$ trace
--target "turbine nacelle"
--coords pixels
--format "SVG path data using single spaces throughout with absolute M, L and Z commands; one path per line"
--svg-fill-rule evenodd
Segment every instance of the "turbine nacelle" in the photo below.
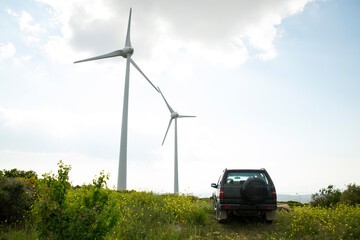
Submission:
M 120 55 L 125 58 L 127 58 L 128 54 L 129 55 L 131 56 L 134 52 L 134 49 L 131 47 L 125 47 L 121 50 L 118 50 L 122 52 Z
M 172 120 L 173 119 L 179 117 L 179 114 L 176 112 L 172 112 L 171 115 Z

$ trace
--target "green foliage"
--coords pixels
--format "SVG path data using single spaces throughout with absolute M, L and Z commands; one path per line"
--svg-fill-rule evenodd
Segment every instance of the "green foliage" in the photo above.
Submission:
M 327 207 L 314 207 L 310 208 L 306 207 L 296 207 L 292 209 L 290 222 L 288 222 L 287 237 L 298 239 L 360 239 L 360 206 L 351 206 L 340 203 L 329 208 Z
M 35 177 L 33 178 L 37 179 L 37 174 L 33 171 L 32 170 L 28 171 L 18 170 L 15 168 L 14 169 L 8 170 L 6 170 L 0 171 L 0 176 L 2 176 L 10 178 L 30 178 Z
M 24 217 L 26 213 L 29 209 L 32 203 L 32 196 L 28 191 L 26 187 L 26 182 L 23 180 L 1 176 L 0 177 L 0 222 L 6 222 L 11 223 L 21 221 Z
M 318 191 L 320 192 L 317 193 L 312 195 L 311 205 L 314 206 L 329 207 L 335 205 L 340 202 L 341 195 L 341 191 L 339 189 L 335 189 L 333 185 L 329 185 L 326 190 L 325 188 L 324 188 Z
M 346 228 L 344 232 L 343 240 L 344 239 L 360 239 L 360 216 L 359 216 L 351 221 L 347 221 L 349 222 L 345 224 Z M 359 206 L 360 205 L 356 206 L 359 207 Z
M 45 174 L 43 179 L 39 181 L 39 197 L 34 207 L 33 213 L 36 219 L 36 224 L 40 239 L 46 239 L 50 238 L 61 239 L 99 239 L 106 235 L 115 224 L 119 216 L 113 214 L 112 208 L 115 203 L 109 199 L 110 190 L 102 188 L 106 185 L 106 181 L 110 177 L 101 172 L 99 178 L 93 181 L 93 186 L 84 186 L 80 188 L 71 188 L 68 175 L 71 167 L 63 164 L 60 160 L 59 166 L 58 175 Z
M 91 185 L 71 187 L 68 175 L 71 168 L 60 161 L 58 174 L 45 174 L 43 179 L 35 180 L 34 175 L 31 179 L 10 178 L 0 177 L 0 198 L 7 195 L 3 193 L 3 186 L 22 183 L 30 196 L 34 196 L 37 191 L 37 199 L 32 210 L 32 217 L 20 225 L 12 225 L 0 224 L 0 240 L 5 239 L 360 239 L 360 204 L 350 205 L 358 195 L 359 186 L 351 183 L 343 194 L 331 185 L 326 189 L 322 189 L 312 197 L 312 207 L 294 202 L 288 202 L 291 207 L 291 212 L 281 211 L 277 213 L 279 219 L 271 225 L 255 220 L 244 218 L 233 218 L 225 224 L 218 224 L 216 220 L 211 199 L 202 199 L 192 196 L 168 194 L 155 194 L 151 192 L 122 191 L 108 190 L 106 182 L 110 177 L 101 172 L 99 177 L 95 178 Z M 13 193 L 6 196 L 14 196 Z
M 120 216 L 116 225 L 107 238 L 112 239 L 118 238 L 123 239 L 184 239 L 188 233 L 179 230 L 189 227 L 191 228 L 198 226 L 203 226 L 207 220 L 208 214 L 207 208 L 208 204 L 204 207 L 198 198 L 191 196 L 168 194 L 161 195 L 152 193 L 129 191 L 115 191 L 110 194 L 116 205 L 113 209 L 116 214 Z
M 353 205 L 358 204 L 360 204 L 360 186 L 356 186 L 356 184 L 349 184 L 348 186 L 347 184 L 347 189 L 343 191 L 341 198 L 341 202 L 343 202 L 347 204 Z
M 93 199 L 92 193 L 96 188 L 93 184 L 76 188 L 70 188 L 67 193 L 65 204 L 70 204 L 65 215 L 73 217 L 67 219 L 67 224 L 64 224 L 64 238 L 75 239 L 209 239 L 331 239 L 360 239 L 360 204 L 352 206 L 340 203 L 329 208 L 325 207 L 295 206 L 291 208 L 291 212 L 279 211 L 277 221 L 270 225 L 252 218 L 233 218 L 224 225 L 216 222 L 211 199 L 199 199 L 182 195 L 180 196 L 169 194 L 160 195 L 149 192 L 121 191 L 102 189 L 108 196 L 107 204 L 103 205 L 102 211 L 98 211 L 96 207 L 88 208 L 84 206 L 85 197 Z M 39 239 L 39 232 L 29 228 L 1 228 L 0 224 L 0 239 Z M 106 234 L 101 236 L 92 229 L 105 222 Z M 56 237 L 48 236 L 52 239 L 61 239 Z M 111 221 L 115 224 L 111 227 Z
M 65 235 L 66 239 L 99 239 L 106 235 L 113 227 L 116 223 L 119 217 L 120 216 L 113 211 L 113 207 L 117 204 L 114 199 L 110 199 L 111 190 L 102 188 L 106 185 L 106 181 L 110 177 L 101 172 L 99 178 L 93 180 L 93 186 L 84 186 L 81 188 L 75 188 L 70 191 L 67 196 L 66 205 L 67 206 L 66 213 L 69 223 L 66 227 L 66 233 Z
M 64 165 L 62 161 L 60 161 L 59 166 L 58 175 L 50 174 L 43 174 L 44 179 L 43 179 L 38 182 L 39 197 L 34 207 L 34 212 L 37 216 L 37 220 L 36 225 L 39 232 L 39 237 L 45 239 L 49 238 L 64 239 L 64 225 L 67 219 L 64 214 L 64 208 L 66 207 L 64 204 L 66 196 L 67 191 L 70 187 L 69 179 L 68 174 L 71 168 L 70 166 Z

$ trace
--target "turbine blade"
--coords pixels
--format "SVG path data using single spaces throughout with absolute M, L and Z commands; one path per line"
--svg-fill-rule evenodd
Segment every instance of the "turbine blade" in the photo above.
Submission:
M 183 115 L 179 115 L 178 118 L 192 117 L 197 117 L 195 116 Z
M 128 25 L 126 38 L 125 47 L 131 47 L 130 36 L 130 30 L 131 18 L 132 8 L 130 8 L 129 16 Z
M 94 57 L 81 60 L 77 61 L 73 62 L 75 63 L 78 63 L 83 62 L 97 60 L 107 58 L 115 57 L 119 56 L 123 56 L 124 58 L 124 54 L 122 50 L 116 50 L 118 51 L 114 51 L 110 53 Z
M 137 65 L 131 57 L 130 60 L 133 65 L 145 78 L 155 89 L 158 93 L 159 92 L 158 90 L 153 84 L 141 70 Z
M 162 145 L 164 144 L 167 134 L 172 122 L 173 118 L 171 118 L 169 122 L 169 124 L 165 135 L 163 140 Z
M 158 88 L 158 93 L 159 91 L 162 96 L 170 112 L 173 113 L 174 111 L 168 103 L 161 91 L 159 87 Z

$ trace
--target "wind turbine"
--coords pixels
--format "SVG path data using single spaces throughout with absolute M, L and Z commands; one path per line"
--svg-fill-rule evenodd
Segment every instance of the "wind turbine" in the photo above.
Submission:
M 175 144 L 174 163 L 174 193 L 177 194 L 179 193 L 178 178 L 178 153 L 177 134 L 177 118 L 193 117 L 197 117 L 196 116 L 180 115 L 171 108 L 161 91 L 159 87 L 158 86 L 158 90 L 162 96 L 171 114 L 171 116 L 167 130 L 163 140 L 162 145 L 164 144 L 166 137 L 170 127 L 173 120 L 175 120 Z
M 122 124 L 121 133 L 119 162 L 118 179 L 117 190 L 126 190 L 127 157 L 127 138 L 128 108 L 129 86 L 130 63 L 137 69 L 154 88 L 157 92 L 158 90 L 146 76 L 137 65 L 131 57 L 134 51 L 131 45 L 130 38 L 130 29 L 131 17 L 132 9 L 130 8 L 128 24 L 126 37 L 125 44 L 125 48 L 111 52 L 106 54 L 73 62 L 77 63 L 96 60 L 121 56 L 126 59 L 126 70 L 125 79 L 124 96 L 123 105 Z

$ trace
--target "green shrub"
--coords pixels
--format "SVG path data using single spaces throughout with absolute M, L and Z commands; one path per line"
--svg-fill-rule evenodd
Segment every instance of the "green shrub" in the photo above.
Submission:
M 0 176 L 0 222 L 8 222 L 10 223 L 22 220 L 24 218 L 25 214 L 29 209 L 32 203 L 32 199 L 31 195 L 27 190 L 25 181 L 19 179 Z
M 348 186 L 347 184 L 347 189 L 343 191 L 341 198 L 341 202 L 352 205 L 356 204 L 360 204 L 360 186 L 356 186 L 356 184 L 349 184 Z
M 63 230 L 66 219 L 64 215 L 64 210 L 65 206 L 64 204 L 67 192 L 70 187 L 70 183 L 68 181 L 68 174 L 71 168 L 70 166 L 64 165 L 60 160 L 59 166 L 58 175 L 43 174 L 44 179 L 40 179 L 38 182 L 38 192 L 39 196 L 37 201 L 34 207 L 34 213 L 37 217 L 36 225 L 39 233 L 39 237 L 45 239 L 51 238 L 60 239 L 64 239 L 64 235 Z
M 335 189 L 333 185 L 329 185 L 326 190 L 324 187 L 323 189 L 319 190 L 319 193 L 313 194 L 311 198 L 312 198 L 311 202 L 310 202 L 312 206 L 331 207 L 329 206 L 335 205 L 340 202 L 341 195 L 341 191 L 339 189 Z
M 110 190 L 104 189 L 107 179 L 110 177 L 101 172 L 98 179 L 93 180 L 93 185 L 71 188 L 68 175 L 71 167 L 63 164 L 60 160 L 59 166 L 58 175 L 45 174 L 43 179 L 39 179 L 39 196 L 33 211 L 40 239 L 101 239 L 106 235 L 117 222 L 118 216 L 112 211 L 113 207 L 116 203 L 109 199 Z
M 84 186 L 81 188 L 75 188 L 70 191 L 67 196 L 66 205 L 67 206 L 66 213 L 69 224 L 66 226 L 64 235 L 66 239 L 101 239 L 109 232 L 116 223 L 119 217 L 113 209 L 116 204 L 110 197 L 111 190 L 102 188 L 106 186 L 106 180 L 110 177 L 101 172 L 99 178 L 93 180 L 93 186 Z
M 35 177 L 36 180 L 37 178 L 37 174 L 33 171 L 32 170 L 28 171 L 18 170 L 15 168 L 14 169 L 8 170 L 6 170 L 0 171 L 0 176 L 2 176 L 10 178 L 28 178 Z

